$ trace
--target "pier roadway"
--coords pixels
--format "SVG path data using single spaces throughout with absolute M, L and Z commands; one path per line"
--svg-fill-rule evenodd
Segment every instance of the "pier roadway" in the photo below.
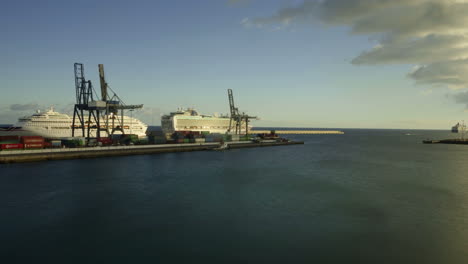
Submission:
M 195 151 L 212 150 L 220 147 L 221 143 L 217 142 L 209 143 L 195 143 L 173 144 L 147 145 L 123 146 L 97 147 L 68 148 L 54 149 L 26 150 L 18 150 L 0 151 L 0 163 L 14 163 L 53 160 L 75 159 L 132 155 L 151 154 L 155 153 L 174 152 Z M 304 142 L 293 141 L 285 142 L 263 142 L 242 141 L 238 142 L 228 142 L 229 149 L 252 147 L 259 147 L 276 146 L 300 144 L 304 144 Z
M 322 134 L 322 135 L 326 134 L 327 135 L 336 134 L 336 135 L 340 134 L 344 134 L 344 132 L 343 131 L 333 130 L 275 130 L 275 133 L 281 135 L 318 135 Z M 268 130 L 251 130 L 250 133 L 253 134 L 260 134 L 264 133 L 268 134 L 272 131 Z

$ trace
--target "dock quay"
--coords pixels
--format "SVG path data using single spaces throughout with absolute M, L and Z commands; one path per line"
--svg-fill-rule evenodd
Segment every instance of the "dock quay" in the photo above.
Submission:
M 68 148 L 52 149 L 26 150 L 20 150 L 0 151 L 0 164 L 7 163 L 16 163 L 31 162 L 53 160 L 78 159 L 119 156 L 136 155 L 175 152 L 200 151 L 213 150 L 222 146 L 218 141 L 211 143 L 195 143 L 173 144 L 145 145 L 123 146 L 95 147 Z M 238 142 L 227 142 L 228 149 L 256 147 L 282 146 L 289 145 L 304 144 L 304 142 L 298 141 L 274 142 L 264 142 L 240 141 Z
M 345 133 L 343 131 L 333 130 L 275 130 L 275 133 L 281 135 L 330 135 L 334 134 L 335 135 L 340 135 Z M 268 133 L 272 132 L 269 130 L 251 130 L 250 133 L 255 134 L 259 134 Z
M 453 144 L 468 145 L 468 139 L 450 139 L 436 140 L 426 139 L 428 140 L 423 140 L 423 143 L 426 144 Z

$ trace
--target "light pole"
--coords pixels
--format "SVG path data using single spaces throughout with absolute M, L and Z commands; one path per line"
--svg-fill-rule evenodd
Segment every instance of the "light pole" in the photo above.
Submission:
M 131 114 L 130 127 L 130 134 L 134 134 L 132 133 L 132 129 L 133 115 L 133 109 L 130 109 Z

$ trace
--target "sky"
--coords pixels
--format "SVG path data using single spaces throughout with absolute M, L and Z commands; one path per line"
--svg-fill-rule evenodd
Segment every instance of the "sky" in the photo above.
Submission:
M 132 115 L 151 125 L 160 125 L 160 116 L 182 107 L 193 107 L 203 114 L 229 113 L 227 89 L 233 89 L 236 106 L 242 111 L 260 117 L 252 126 L 345 128 L 448 129 L 457 122 L 468 119 L 468 2 L 460 0 L 217 0 L 132 1 L 108 0 L 80 1 L 56 0 L 46 1 L 17 0 L 4 2 L 0 11 L 0 80 L 0 124 L 15 123 L 18 117 L 53 106 L 60 112 L 72 113 L 75 96 L 73 65 L 76 61 L 84 64 L 86 78 L 93 82 L 95 89 L 99 92 L 98 64 L 104 64 L 107 82 L 126 104 L 145 104 L 142 110 L 134 111 Z

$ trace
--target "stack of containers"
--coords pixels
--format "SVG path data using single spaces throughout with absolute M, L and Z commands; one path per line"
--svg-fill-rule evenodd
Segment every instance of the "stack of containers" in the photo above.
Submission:
M 137 144 L 139 142 L 138 135 L 132 134 L 125 134 L 127 135 L 122 135 L 122 137 L 120 139 L 120 143 L 126 145 L 133 144 Z
M 152 144 L 165 144 L 167 140 L 165 136 L 150 135 L 148 138 L 149 143 Z
M 224 141 L 225 137 L 225 135 L 217 133 L 213 133 L 209 135 L 213 138 L 213 142 L 219 142 Z
M 213 142 L 214 140 L 214 138 L 212 134 L 206 134 L 205 137 L 205 142 Z
M 205 143 L 205 140 L 207 139 L 203 138 L 195 138 L 194 141 L 195 139 L 195 143 Z
M 78 137 L 69 137 L 67 138 L 63 138 L 61 141 L 61 145 L 62 145 L 69 148 L 73 148 L 81 146 L 85 145 L 84 144 L 82 139 Z
M 249 141 L 253 138 L 249 135 L 244 135 L 240 137 L 240 141 Z
M 23 148 L 23 144 L 20 143 L 20 139 L 19 136 L 0 136 L 0 150 L 14 150 L 21 149 Z
M 122 136 L 121 134 L 112 134 L 110 138 L 112 142 L 112 144 L 119 144 L 120 142 L 120 138 L 121 140 Z
M 151 144 L 164 144 L 168 141 L 167 140 L 166 134 L 159 130 L 157 131 L 151 131 L 148 136 L 148 142 Z
M 24 146 L 24 149 L 40 149 L 44 148 L 44 138 L 41 136 L 22 136 L 21 138 L 21 142 Z
M 50 143 L 51 143 L 51 147 L 54 148 L 60 148 L 62 147 L 62 143 L 61 140 L 51 140 Z
M 97 140 L 98 142 L 98 146 L 99 144 L 99 143 L 103 146 L 107 146 L 112 145 L 112 139 L 108 137 L 102 137 Z
M 141 136 L 143 137 L 138 137 L 138 144 L 140 144 L 144 145 L 149 143 L 149 137 L 147 136 Z
M 85 146 L 86 144 L 86 138 L 84 137 L 74 137 L 74 138 L 76 141 L 78 145 L 79 146 Z

